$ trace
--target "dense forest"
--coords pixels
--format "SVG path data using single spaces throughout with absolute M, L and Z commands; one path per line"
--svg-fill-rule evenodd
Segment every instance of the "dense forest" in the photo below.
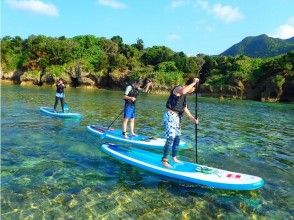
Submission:
M 125 44 L 120 36 L 115 36 L 110 39 L 89 35 L 77 36 L 72 38 L 60 37 L 49 37 L 41 35 L 32 35 L 25 39 L 17 36 L 13 37 L 8 36 L 1 38 L 1 78 L 11 80 L 17 84 L 29 82 L 40 86 L 44 84 L 53 85 L 58 78 L 62 77 L 66 83 L 74 87 L 83 86 L 92 86 L 100 88 L 122 88 L 132 81 L 138 79 L 145 80 L 150 78 L 153 82 L 153 92 L 167 91 L 174 85 L 182 84 L 188 77 L 197 76 L 200 70 L 207 77 L 205 82 L 201 87 L 201 92 L 210 95 L 237 98 L 251 99 L 265 101 L 294 101 L 294 51 L 274 57 L 264 58 L 251 58 L 243 55 L 235 56 L 211 56 L 200 54 L 196 56 L 188 56 L 182 52 L 176 52 L 165 46 L 156 46 L 145 48 L 143 40 L 138 38 L 135 44 Z

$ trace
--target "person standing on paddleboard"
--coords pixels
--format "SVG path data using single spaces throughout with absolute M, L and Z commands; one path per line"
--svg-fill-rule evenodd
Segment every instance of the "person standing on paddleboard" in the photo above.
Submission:
M 61 77 L 56 84 L 56 92 L 55 99 L 54 110 L 56 113 L 56 108 L 58 103 L 58 99 L 59 99 L 61 103 L 62 111 L 64 114 L 64 90 L 66 87 L 64 84 L 63 80 Z
M 181 133 L 180 126 L 181 118 L 184 112 L 192 122 L 198 124 L 198 118 L 196 118 L 192 115 L 187 106 L 187 95 L 192 93 L 196 90 L 196 86 L 199 81 L 199 78 L 192 78 L 188 80 L 184 86 L 177 86 L 172 89 L 169 97 L 167 101 L 166 106 L 167 110 L 164 115 L 164 123 L 166 143 L 165 144 L 163 153 L 162 162 L 163 166 L 168 168 L 172 168 L 168 161 L 167 157 L 170 146 L 172 146 L 172 158 L 174 162 L 179 163 L 181 162 L 177 158 L 177 151 L 180 141 L 180 137 Z
M 128 138 L 127 129 L 127 125 L 129 120 L 130 122 L 130 127 L 131 135 L 133 136 L 137 135 L 134 133 L 135 123 L 136 111 L 135 106 L 136 100 L 139 93 L 139 91 L 144 92 L 148 92 L 149 89 L 152 84 L 151 80 L 148 80 L 147 83 L 144 88 L 140 88 L 142 83 L 140 81 L 136 81 L 130 85 L 127 86 L 125 91 L 124 98 L 125 102 L 124 109 L 124 116 L 122 128 L 123 130 L 122 135 L 126 138 Z

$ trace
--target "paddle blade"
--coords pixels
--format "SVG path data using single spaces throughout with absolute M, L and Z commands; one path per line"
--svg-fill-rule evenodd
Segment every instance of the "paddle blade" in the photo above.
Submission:
M 102 135 L 101 134 L 99 141 L 97 142 L 101 144 L 105 141 L 103 141 L 107 134 L 107 130 L 106 129 Z
M 106 136 L 107 132 L 105 131 L 101 137 L 100 139 L 103 140 Z
M 64 104 L 64 109 L 65 111 L 69 111 L 69 107 L 67 103 Z

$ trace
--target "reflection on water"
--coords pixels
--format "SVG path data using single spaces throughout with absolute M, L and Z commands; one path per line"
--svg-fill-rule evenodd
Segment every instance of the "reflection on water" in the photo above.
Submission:
M 250 218 L 293 219 L 294 211 L 293 185 L 294 145 L 294 106 L 290 104 L 272 104 L 247 101 L 220 100 L 200 97 L 199 110 L 200 123 L 198 131 L 199 163 L 224 169 L 261 176 L 265 181 L 265 185 L 261 190 L 246 192 L 238 192 L 212 189 L 173 181 L 127 165 L 109 157 L 99 150 L 99 143 L 96 137 L 86 131 L 86 125 L 97 123 L 107 126 L 119 113 L 123 107 L 122 93 L 103 90 L 81 89 L 67 89 L 67 102 L 73 111 L 81 113 L 83 117 L 81 121 L 67 120 L 43 116 L 39 111 L 40 106 L 52 106 L 54 102 L 54 89 L 46 87 L 23 87 L 11 85 L 2 85 L 1 104 L 1 219 L 8 219 L 135 219 L 139 217 L 143 219 L 218 219 L 230 218 L 235 219 Z M 162 136 L 162 118 L 166 96 L 141 94 L 137 106 L 138 115 L 137 132 L 155 136 Z M 187 118 L 183 118 L 183 137 L 189 144 L 194 146 L 194 127 Z M 180 158 L 195 161 L 195 150 L 189 149 L 180 151 Z M 190 111 L 194 109 L 193 97 L 189 104 Z M 120 119 L 113 126 L 120 127 Z

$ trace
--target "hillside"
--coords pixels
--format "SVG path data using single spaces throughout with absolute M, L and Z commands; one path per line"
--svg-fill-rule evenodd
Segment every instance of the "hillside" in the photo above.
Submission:
M 254 37 L 247 37 L 245 38 L 240 42 L 234 45 L 219 55 L 231 56 L 244 55 L 257 58 L 260 57 L 271 57 L 279 55 L 284 54 L 292 50 L 294 50 L 294 37 L 284 40 L 277 38 L 273 38 L 264 34 Z

